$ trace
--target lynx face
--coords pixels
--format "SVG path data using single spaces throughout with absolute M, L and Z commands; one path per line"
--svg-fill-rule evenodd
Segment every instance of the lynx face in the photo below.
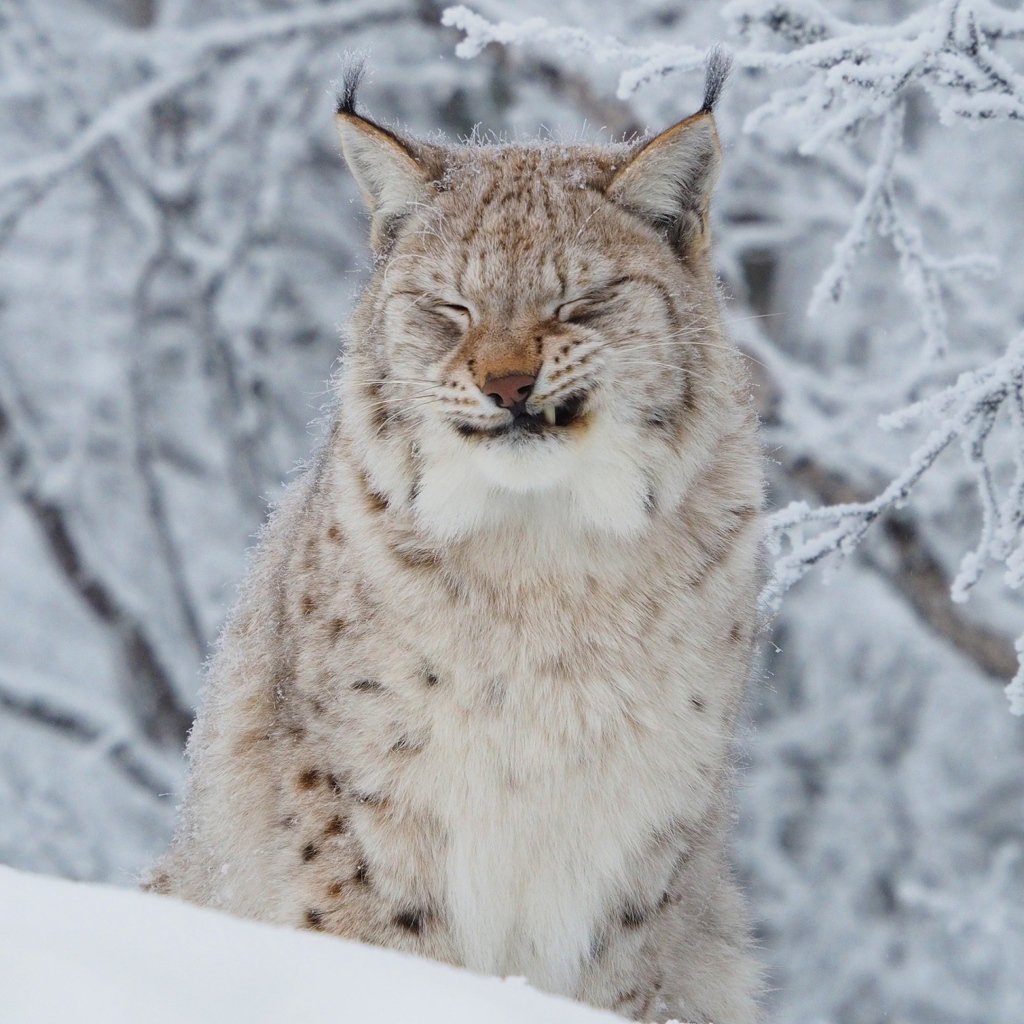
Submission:
M 700 444 L 700 407 L 716 390 L 715 363 L 708 346 L 724 349 L 717 327 L 713 278 L 707 266 L 707 203 L 717 169 L 718 143 L 710 112 L 701 112 L 642 146 L 582 147 L 550 144 L 446 147 L 409 143 L 343 107 L 338 115 L 345 152 L 373 211 L 373 238 L 380 266 L 363 300 L 348 360 L 349 398 L 373 409 L 379 439 L 398 435 L 414 452 L 418 478 L 413 502 L 420 520 L 436 532 L 453 536 L 556 499 L 577 523 L 625 534 L 641 530 L 651 510 L 685 483 L 688 445 Z

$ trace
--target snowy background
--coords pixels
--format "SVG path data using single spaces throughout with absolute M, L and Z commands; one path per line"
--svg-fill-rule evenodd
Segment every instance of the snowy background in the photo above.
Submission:
M 771 974 L 771 1021 L 780 1024 L 1021 1024 L 1024 1005 L 1024 719 L 1014 640 L 1024 631 L 1024 288 L 1024 13 L 1009 1 L 611 0 L 488 0 L 448 11 L 429 0 L 7 0 L 0 9 L 0 863 L 40 872 L 127 885 L 168 840 L 183 776 L 181 753 L 205 656 L 243 573 L 245 546 L 318 432 L 342 325 L 367 268 L 363 211 L 336 149 L 332 91 L 345 50 L 370 54 L 365 108 L 414 130 L 599 139 L 671 124 L 699 104 L 702 53 L 720 40 L 736 53 L 736 70 L 718 116 L 727 156 L 716 208 L 718 258 L 734 336 L 751 358 L 771 461 L 773 569 L 765 610 L 779 609 L 747 707 L 735 849 Z

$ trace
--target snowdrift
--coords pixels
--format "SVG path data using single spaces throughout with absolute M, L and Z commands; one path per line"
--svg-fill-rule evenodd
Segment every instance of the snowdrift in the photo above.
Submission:
M 612 1024 L 621 1018 L 530 989 L 523 980 L 487 978 L 418 958 L 316 934 L 248 922 L 165 898 L 115 888 L 30 875 L 0 866 L 0 923 L 4 936 L 0 965 L 0 1019 L 7 1024 L 175 1024 L 210 1021 L 219 1024 L 303 1024 L 325 1020 L 336 1024 L 396 1024 Z

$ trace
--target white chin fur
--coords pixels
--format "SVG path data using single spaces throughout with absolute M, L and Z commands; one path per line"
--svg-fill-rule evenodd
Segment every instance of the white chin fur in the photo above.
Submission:
M 501 436 L 474 444 L 470 457 L 478 472 L 493 488 L 522 494 L 548 490 L 569 476 L 578 459 L 574 446 L 565 439 L 536 436 L 515 437 Z
M 452 540 L 483 529 L 498 528 L 514 519 L 528 518 L 536 522 L 555 520 L 562 529 L 588 530 L 627 538 L 641 532 L 647 524 L 648 479 L 641 466 L 651 458 L 633 434 L 599 419 L 580 437 L 478 441 L 461 439 L 452 433 L 436 434 L 420 448 L 422 476 L 414 510 L 421 526 L 437 537 Z

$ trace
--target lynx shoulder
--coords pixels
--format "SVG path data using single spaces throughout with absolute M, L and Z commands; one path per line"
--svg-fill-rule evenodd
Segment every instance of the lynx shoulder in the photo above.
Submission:
M 409 140 L 356 113 L 354 80 L 348 83 L 337 114 L 344 153 L 369 206 L 376 270 L 356 308 L 336 387 L 339 399 L 329 439 L 270 520 L 212 666 L 190 748 L 190 783 L 178 836 L 148 883 L 154 889 L 236 913 L 398 948 L 490 973 L 525 975 L 538 986 L 640 1019 L 752 1022 L 757 984 L 743 908 L 724 856 L 730 809 L 731 733 L 752 657 L 762 481 L 756 424 L 741 363 L 722 330 L 711 261 L 708 207 L 720 157 L 712 106 L 723 69 L 714 63 L 704 109 L 648 141 L 599 147 L 554 144 L 445 146 Z

